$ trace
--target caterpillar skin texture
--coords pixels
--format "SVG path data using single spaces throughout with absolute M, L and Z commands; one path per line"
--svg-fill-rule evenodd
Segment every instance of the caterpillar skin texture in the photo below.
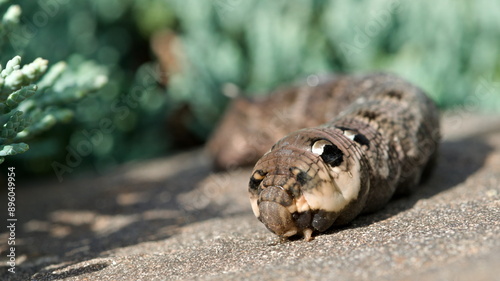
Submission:
M 429 170 L 435 159 L 440 138 L 439 131 L 439 115 L 436 106 L 420 89 L 396 76 L 388 74 L 374 74 L 365 76 L 340 76 L 328 82 L 332 90 L 338 89 L 339 82 L 343 91 L 336 96 L 340 104 L 347 99 L 351 101 L 333 120 L 320 126 L 302 129 L 291 133 L 277 142 L 255 165 L 249 183 L 249 195 L 254 214 L 270 231 L 282 237 L 302 236 L 309 241 L 314 234 L 323 232 L 335 225 L 346 224 L 362 213 L 372 212 L 381 208 L 397 193 L 403 194 L 412 191 L 419 183 L 424 172 Z

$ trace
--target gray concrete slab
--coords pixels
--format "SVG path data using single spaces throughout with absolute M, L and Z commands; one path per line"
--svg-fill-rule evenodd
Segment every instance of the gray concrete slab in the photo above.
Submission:
M 8 232 L 0 233 L 1 267 L 1 280 L 294 280 L 500 280 L 500 117 L 462 114 L 457 124 L 457 116 L 447 116 L 443 123 L 445 136 L 438 165 L 434 174 L 415 194 L 392 201 L 380 212 L 360 217 L 348 226 L 330 231 L 308 242 L 302 240 L 282 242 L 253 217 L 247 198 L 246 187 L 250 171 L 246 169 L 216 174 L 210 171 L 208 158 L 200 151 L 194 151 L 167 158 L 127 165 L 105 175 L 84 177 L 59 183 L 49 182 L 18 188 L 18 222 L 16 231 L 17 263 L 15 275 L 7 272 L 5 251 Z M 2 211 L 1 221 L 7 221 Z

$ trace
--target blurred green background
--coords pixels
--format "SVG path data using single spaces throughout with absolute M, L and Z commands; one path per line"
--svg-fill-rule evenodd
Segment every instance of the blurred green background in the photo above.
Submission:
M 99 90 L 69 101 L 62 105 L 73 112 L 73 118 L 66 123 L 62 122 L 29 140 L 30 149 L 25 153 L 7 157 L 2 166 L 13 165 L 28 175 L 68 178 L 90 170 L 100 173 L 120 163 L 166 155 L 192 146 L 203 145 L 230 100 L 224 93 L 236 86 L 247 95 L 261 95 L 280 84 L 302 79 L 312 74 L 335 72 L 359 73 L 382 70 L 397 73 L 425 89 L 441 108 L 446 110 L 494 112 L 500 110 L 500 1 L 492 0 L 393 1 L 381 0 L 348 1 L 290 0 L 263 1 L 253 0 L 96 0 L 84 1 L 48 0 L 44 1 L 24 1 L 19 4 L 22 11 L 18 28 L 3 34 L 0 44 L 0 63 L 4 66 L 14 55 L 20 55 L 26 64 L 38 57 L 47 59 L 50 66 L 60 61 L 66 61 L 69 69 L 78 80 L 105 74 L 108 82 Z M 13 2 L 3 0 L 0 9 L 2 15 Z

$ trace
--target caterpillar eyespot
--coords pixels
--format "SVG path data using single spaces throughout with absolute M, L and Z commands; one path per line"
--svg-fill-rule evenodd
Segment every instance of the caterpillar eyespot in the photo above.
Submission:
M 319 155 L 325 163 L 329 164 L 330 166 L 335 167 L 339 165 L 343 160 L 342 161 L 343 154 L 341 150 L 336 146 L 330 142 L 325 140 L 318 140 L 312 145 L 312 149 L 311 149 L 313 153 Z
M 310 241 L 315 234 L 323 232 L 333 226 L 345 224 L 351 221 L 360 214 L 375 211 L 383 207 L 395 193 L 411 190 L 417 185 L 424 169 L 435 157 L 439 142 L 439 114 L 433 102 L 418 88 L 396 76 L 387 74 L 376 74 L 364 76 L 343 76 L 323 84 L 316 85 L 315 89 L 335 88 L 335 96 L 339 103 L 344 102 L 344 107 L 335 111 L 339 114 L 330 121 L 318 127 L 311 127 L 290 133 L 275 144 L 270 152 L 266 153 L 256 164 L 249 185 L 250 200 L 255 215 L 269 230 L 284 238 L 299 235 Z

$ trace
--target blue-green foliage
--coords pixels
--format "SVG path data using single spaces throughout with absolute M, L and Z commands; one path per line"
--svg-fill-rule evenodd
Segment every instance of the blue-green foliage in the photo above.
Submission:
M 68 108 L 68 104 L 78 100 L 102 87 L 108 81 L 104 70 L 96 66 L 87 70 L 88 75 L 83 75 L 69 68 L 65 62 L 59 62 L 49 68 L 47 59 L 37 58 L 31 63 L 21 66 L 21 56 L 15 56 L 6 63 L 4 68 L 0 65 L 0 163 L 4 161 L 5 156 L 22 153 L 30 149 L 25 141 L 48 130 L 57 123 L 67 123 L 73 118 L 73 111 Z M 20 24 L 21 8 L 17 5 L 9 5 L 4 14 L 0 25 L 1 49 L 5 50 L 9 49 L 8 43 L 16 50 L 17 45 L 14 38 L 20 34 L 22 28 Z M 1 54 L 2 59 L 10 53 L 6 51 Z M 82 69 L 82 64 L 77 68 Z
M 476 102 L 477 110 L 495 110 L 500 106 L 500 97 L 497 84 L 500 78 L 500 2 L 487 0 L 475 1 L 460 0 L 430 1 L 400 1 L 396 0 L 354 1 L 331 0 L 327 1 L 299 0 L 285 1 L 231 0 L 199 1 L 172 0 L 166 1 L 182 26 L 182 40 L 188 60 L 184 72 L 175 76 L 170 88 L 170 93 L 201 108 L 198 118 L 200 123 L 207 119 L 206 111 L 218 114 L 216 109 L 223 83 L 231 82 L 252 93 L 264 92 L 283 82 L 315 73 L 336 71 L 349 72 L 390 71 L 400 74 L 428 91 L 441 107 L 448 108 L 461 104 L 487 80 L 491 91 Z
M 425 89 L 440 107 L 448 109 L 466 105 L 465 110 L 498 110 L 500 103 L 499 85 L 500 81 L 500 0 L 448 0 L 438 1 L 366 0 L 354 1 L 332 0 L 278 0 L 274 1 L 252 0 L 105 0 L 76 1 L 60 0 L 20 2 L 24 17 L 19 17 L 19 11 L 5 8 L 0 33 L 0 61 L 5 62 L 20 54 L 24 61 L 34 61 L 38 56 L 48 59 L 52 66 L 38 84 L 39 90 L 29 99 L 45 108 L 38 113 L 48 111 L 52 103 L 72 111 L 74 117 L 69 125 L 56 126 L 56 130 L 41 135 L 31 143 L 32 149 L 20 157 L 31 170 L 43 172 L 54 160 L 69 169 L 68 160 L 82 143 L 92 142 L 91 150 L 79 155 L 85 163 L 100 168 L 113 163 L 159 155 L 172 150 L 172 132 L 165 130 L 165 119 L 181 106 L 188 108 L 188 116 L 181 121 L 197 137 L 206 138 L 214 127 L 229 100 L 223 93 L 236 85 L 246 95 L 262 95 L 278 85 L 319 73 L 389 71 L 397 73 Z M 177 38 L 180 47 L 176 52 L 176 67 L 168 70 L 168 86 L 161 85 L 161 74 L 149 47 L 149 38 L 160 30 L 167 30 Z M 85 85 L 91 85 L 94 78 L 108 75 L 108 84 L 93 94 Z M 66 60 L 65 71 L 56 71 L 63 65 L 51 63 Z M 57 89 L 58 95 L 43 95 L 53 89 Z M 109 122 L 113 126 L 105 130 L 100 126 Z M 71 85 L 71 77 L 79 83 Z M 52 112 L 55 118 L 65 119 Z
M 17 56 L 7 62 L 5 69 L 0 68 L 0 125 L 2 125 L 0 135 L 0 163 L 4 161 L 4 156 L 17 154 L 27 151 L 29 146 L 22 141 L 48 130 L 58 122 L 68 122 L 74 114 L 71 110 L 61 107 L 69 102 L 79 99 L 85 95 L 101 87 L 107 81 L 105 76 L 97 77 L 94 82 L 83 85 L 77 85 L 74 79 L 67 76 L 69 71 L 65 73 L 65 63 L 55 64 L 37 85 L 34 85 L 46 71 L 48 62 L 44 59 L 38 58 L 31 63 L 20 67 L 21 57 Z M 66 86 L 59 86 L 66 83 Z
M 142 38 L 130 15 L 135 13 L 138 5 L 131 1 L 85 1 L 50 0 L 46 1 L 24 1 L 19 4 L 23 11 L 17 23 L 9 28 L 0 29 L 0 59 L 5 61 L 16 55 L 21 55 L 27 62 L 41 56 L 51 62 L 65 61 L 64 65 L 65 69 L 53 85 L 41 81 L 37 84 L 40 89 L 34 97 L 34 103 L 38 105 L 59 104 L 74 115 L 70 123 L 57 125 L 50 133 L 41 134 L 30 141 L 30 152 L 15 157 L 15 164 L 33 172 L 44 173 L 51 172 L 55 162 L 68 166 L 67 159 L 74 156 L 74 152 L 81 142 L 89 140 L 89 132 L 100 132 L 99 138 L 91 136 L 92 144 L 90 152 L 76 155 L 83 160 L 78 165 L 78 169 L 82 171 L 91 165 L 98 169 L 107 165 L 132 159 L 151 157 L 165 151 L 169 144 L 168 138 L 162 142 L 163 123 L 167 105 L 164 90 L 158 86 L 155 70 L 157 66 L 151 62 L 146 32 Z M 50 92 L 56 90 L 57 95 L 38 95 L 43 85 L 51 86 Z M 101 132 L 100 123 L 112 123 L 112 129 Z M 101 86 L 108 81 L 100 90 L 93 86 L 96 82 Z M 0 13 L 8 8 L 0 6 Z
M 173 102 L 189 104 L 194 116 L 192 123 L 193 130 L 206 137 L 221 114 L 228 99 L 222 93 L 225 86 L 229 83 L 235 84 L 248 95 L 258 95 L 266 92 L 280 84 L 313 74 L 329 72 L 348 72 L 355 73 L 375 71 L 388 71 L 397 73 L 425 89 L 440 107 L 450 109 L 469 102 L 468 110 L 480 110 L 493 111 L 500 107 L 500 59 L 498 49 L 500 42 L 500 2 L 492 0 L 469 1 L 465 0 L 423 1 L 379 0 L 348 1 L 286 0 L 269 1 L 217 0 L 208 1 L 186 0 L 148 0 L 135 5 L 136 20 L 139 26 L 146 26 L 149 31 L 162 28 L 172 29 L 177 33 L 182 45 L 181 71 L 170 73 L 168 92 Z M 159 14 L 165 15 L 163 19 L 157 19 Z

